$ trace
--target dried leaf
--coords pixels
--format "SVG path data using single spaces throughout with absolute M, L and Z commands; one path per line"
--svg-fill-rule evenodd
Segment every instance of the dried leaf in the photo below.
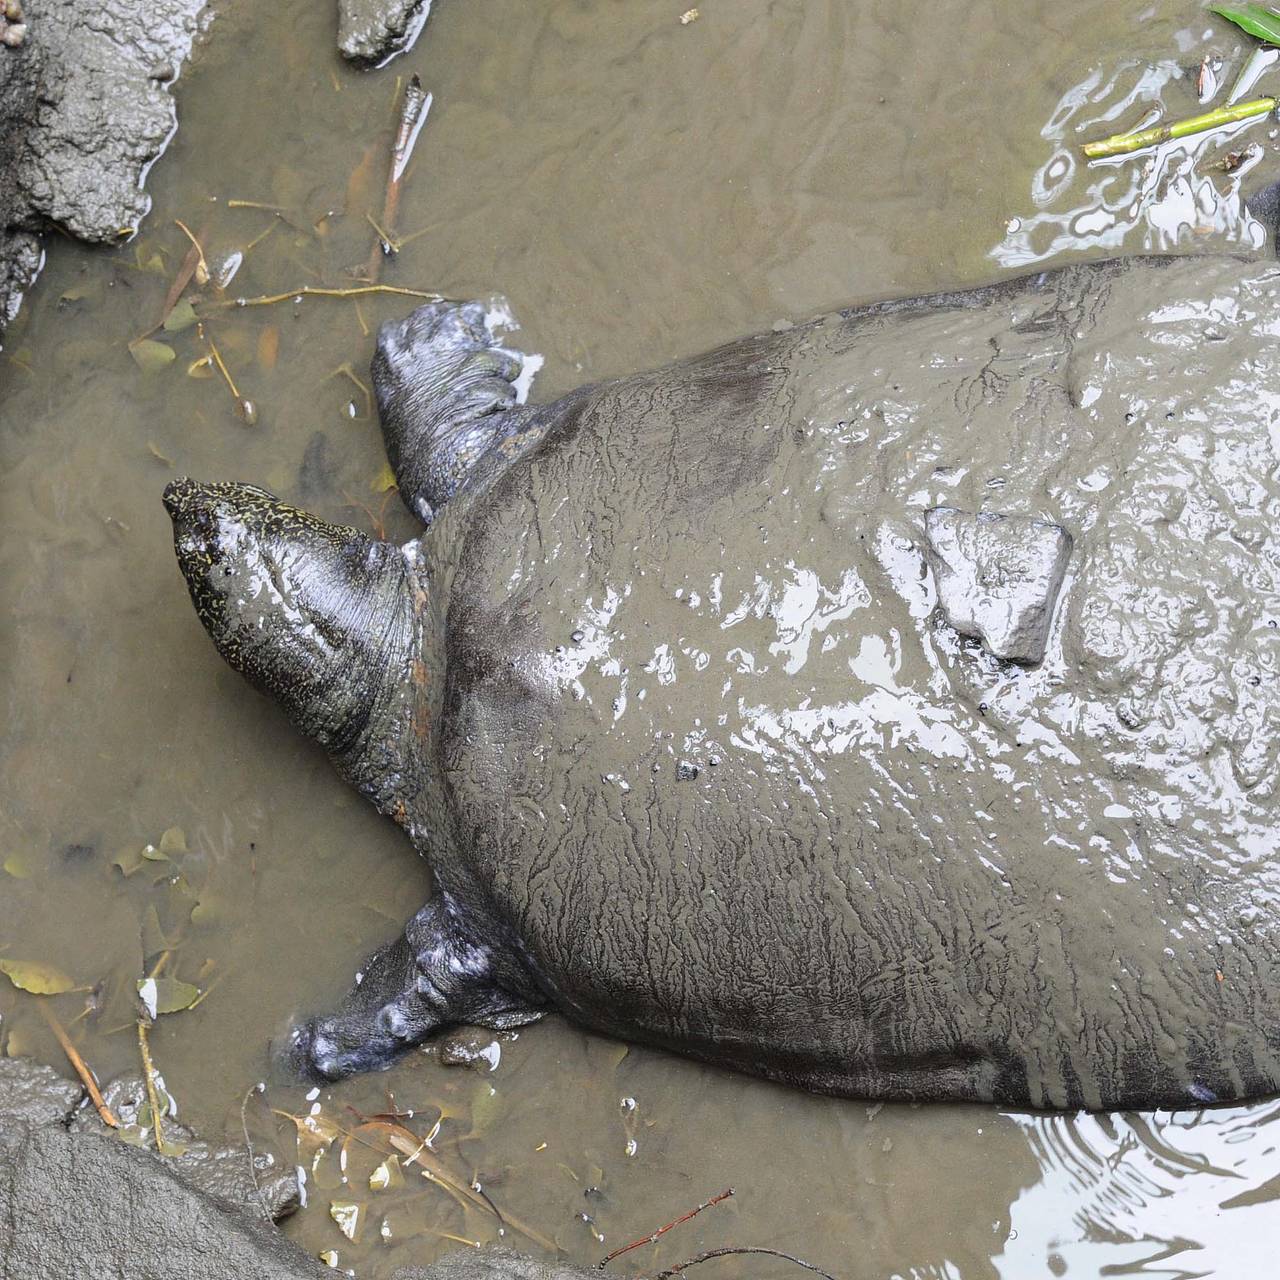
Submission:
M 172 978 L 159 977 L 138 980 L 137 985 L 139 997 L 151 1017 L 186 1010 L 197 999 L 200 993 L 198 988 L 191 984 Z
M 1240 27 L 1248 33 L 1269 44 L 1280 45 L 1280 14 L 1272 5 L 1260 3 L 1240 4 L 1210 4 L 1209 9 Z
M 130 344 L 129 351 L 138 367 L 148 373 L 157 371 L 166 367 L 176 359 L 174 350 L 164 343 L 151 339 L 142 339 Z
M 168 332 L 178 332 L 190 327 L 196 323 L 198 319 L 190 298 L 181 298 L 164 318 L 163 325 L 164 330 Z
M 362 1206 L 353 1202 L 331 1202 L 330 1209 L 330 1216 L 347 1239 L 354 1242 L 360 1225 L 360 1217 Z
M 398 1156 L 390 1156 L 371 1173 L 369 1180 L 370 1188 L 374 1190 L 384 1190 L 389 1188 L 402 1186 L 404 1181 L 402 1175 Z
M 43 995 L 54 995 L 72 990 L 76 985 L 73 979 L 54 967 L 37 962 L 0 959 L 0 971 L 6 975 L 15 987 L 34 994 Z

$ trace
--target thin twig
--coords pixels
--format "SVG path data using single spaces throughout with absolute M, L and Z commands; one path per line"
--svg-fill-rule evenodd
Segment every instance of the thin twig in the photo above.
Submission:
M 256 425 L 257 411 L 254 402 L 241 394 L 224 361 L 211 335 L 200 325 L 201 336 L 205 339 L 211 355 L 235 401 L 235 411 L 238 417 L 248 425 Z
M 156 1148 L 157 1152 L 162 1155 L 169 1155 L 164 1138 L 160 1107 L 155 1081 L 155 1069 L 150 1053 L 146 1020 L 140 1017 L 137 1022 L 138 1038 L 153 1126 Z
M 707 1251 L 682 1263 L 661 1272 L 652 1280 L 666 1280 L 696 1265 L 719 1257 L 748 1254 L 768 1255 L 788 1261 L 829 1280 L 836 1280 L 830 1274 L 808 1262 L 779 1250 L 761 1247 L 726 1247 Z
M 189 239 L 197 254 L 197 261 L 194 270 L 194 277 L 198 285 L 203 286 L 210 281 L 211 275 L 205 255 L 199 241 L 183 221 L 175 219 L 175 223 Z
M 601 1270 L 615 1259 L 632 1250 L 657 1241 L 662 1235 L 693 1218 L 708 1208 L 720 1203 L 734 1195 L 734 1188 L 729 1188 L 700 1205 L 692 1210 L 660 1227 L 649 1235 L 617 1249 L 610 1253 L 597 1264 Z
M 389 294 L 422 298 L 434 301 L 456 301 L 437 292 L 380 284 L 367 284 L 358 286 L 335 288 L 305 285 L 278 294 L 226 299 L 203 304 L 203 311 L 207 315 L 208 311 L 236 307 L 261 306 L 290 301 L 303 296 L 315 296 L 344 298 L 370 294 Z
M 260 1083 L 255 1083 L 246 1092 L 242 1100 L 240 1111 L 241 1126 L 247 1154 L 249 1178 L 257 1199 L 262 1209 L 265 1221 L 270 1225 L 274 1221 L 258 1182 L 253 1146 L 248 1132 L 246 1113 L 247 1105 L 251 1095 L 262 1090 L 264 1086 Z
M 72 1043 L 56 1016 L 43 1000 L 38 1002 L 38 1007 L 84 1086 L 104 1123 L 112 1128 L 119 1128 L 119 1121 L 104 1100 L 94 1076 Z

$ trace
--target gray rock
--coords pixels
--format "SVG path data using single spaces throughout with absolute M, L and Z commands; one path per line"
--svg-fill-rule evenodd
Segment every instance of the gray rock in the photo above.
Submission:
M 0 327 L 11 318 L 41 263 L 38 234 L 53 224 L 88 242 L 112 242 L 146 215 L 151 202 L 142 189 L 148 167 L 160 154 L 176 126 L 176 110 L 167 85 L 189 55 L 207 0 L 30 0 L 25 6 L 28 32 L 20 49 L 0 48 L 0 116 L 6 123 L 0 143 Z
M 334 1274 L 264 1221 L 260 1202 L 248 1200 L 245 1153 L 204 1142 L 172 1122 L 166 1131 L 189 1146 L 186 1155 L 167 1159 L 129 1145 L 106 1131 L 78 1085 L 30 1059 L 0 1059 L 0 1280 L 37 1280 L 41 1277 L 77 1277 L 83 1280 L 317 1280 Z M 396 1273 L 401 1280 L 587 1280 L 588 1272 L 545 1264 L 507 1251 L 454 1254 L 425 1269 L 412 1268 Z M 136 1122 L 144 1091 L 138 1077 L 122 1077 L 104 1088 L 104 1098 L 124 1124 Z M 262 1184 L 271 1202 L 271 1179 Z M 290 1205 L 296 1206 L 296 1180 Z
M 295 1212 L 301 1203 L 296 1170 L 284 1167 L 267 1152 L 255 1152 L 252 1177 L 250 1173 L 248 1152 L 241 1146 L 228 1146 L 207 1141 L 172 1119 L 164 1120 L 165 1139 L 173 1144 L 178 1153 L 165 1158 L 172 1171 L 196 1188 L 225 1202 L 230 1208 L 258 1219 L 268 1216 L 275 1222 Z M 146 1084 L 140 1074 L 117 1077 L 103 1089 L 104 1100 L 123 1125 L 138 1125 L 147 1102 Z M 108 1136 L 95 1108 L 85 1106 L 76 1113 L 72 1123 L 73 1129 Z
M 21 1058 L 0 1058 L 0 1127 L 15 1123 L 36 1124 L 66 1124 L 85 1096 L 82 1087 L 60 1075 L 50 1067 Z
M 339 20 L 338 45 L 343 56 L 357 64 L 376 66 L 411 47 L 424 26 L 431 7 L 431 0 L 338 0 Z
M 0 1276 L 5 1280 L 32 1280 L 36 1277 L 73 1277 L 131 1280 L 172 1277 L 176 1280 L 225 1280 L 229 1275 L 247 1280 L 287 1280 L 333 1274 L 273 1229 L 228 1209 L 224 1203 L 190 1186 L 155 1157 L 112 1138 L 65 1130 L 60 1125 L 16 1125 L 0 1130 Z
M 998 659 L 1036 665 L 1043 660 L 1055 603 L 1062 585 L 1072 545 L 1070 535 L 1059 526 L 1019 515 L 975 514 L 950 508 L 934 508 L 924 514 L 928 558 L 937 584 L 939 604 L 948 621 L 960 634 L 978 639 Z

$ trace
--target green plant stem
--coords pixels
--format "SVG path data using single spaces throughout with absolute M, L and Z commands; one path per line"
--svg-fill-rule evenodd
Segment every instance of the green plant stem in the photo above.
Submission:
M 1115 135 L 1102 140 L 1086 144 L 1082 150 L 1089 160 L 1126 154 L 1171 140 L 1206 132 L 1239 121 L 1268 114 L 1276 109 L 1277 98 L 1264 97 L 1217 109 L 1197 116 L 1135 132 Z

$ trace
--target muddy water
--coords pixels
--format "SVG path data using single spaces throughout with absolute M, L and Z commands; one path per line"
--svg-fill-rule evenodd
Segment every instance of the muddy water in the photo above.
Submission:
M 253 479 L 330 517 L 408 537 L 414 526 L 381 491 L 382 452 L 362 391 L 341 369 L 365 375 L 375 324 L 409 299 L 317 300 L 230 312 L 209 330 L 259 420 L 241 424 L 220 382 L 186 375 L 205 350 L 193 329 L 163 335 L 176 359 L 160 371 L 139 370 L 125 344 L 153 325 L 188 246 L 175 218 L 201 237 L 213 268 L 242 251 L 233 294 L 340 283 L 370 252 L 396 75 L 417 71 L 436 99 L 403 200 L 398 230 L 412 238 L 383 278 L 460 295 L 504 294 L 522 325 L 518 343 L 547 358 L 534 394 L 548 398 L 584 380 L 645 366 L 832 305 L 976 282 L 1072 256 L 1158 249 L 1254 249 L 1263 243 L 1227 178 L 1208 169 L 1221 142 L 1082 172 L 1070 144 L 1136 121 L 1148 99 L 1190 114 L 1196 97 L 1182 71 L 1212 49 L 1237 70 L 1243 47 L 1187 2 L 1144 14 L 1111 4 L 1015 3 L 855 6 L 840 0 L 711 0 L 684 26 L 677 5 L 642 0 L 442 1 L 418 49 L 372 77 L 339 66 L 328 5 L 272 5 L 226 4 L 180 88 L 181 133 L 152 175 L 154 214 L 136 241 L 106 255 L 59 243 L 0 359 L 0 581 L 4 582 L 0 958 L 49 964 L 95 989 L 50 1000 L 99 1074 L 135 1068 L 133 982 L 168 952 L 162 972 L 208 991 L 198 1007 L 160 1019 L 152 1047 L 184 1120 L 238 1134 L 246 1089 L 269 1078 L 269 1106 L 298 1115 L 317 1105 L 319 1139 L 359 1123 L 351 1112 L 415 1112 L 405 1128 L 434 1137 L 442 1169 L 480 1181 L 519 1245 L 533 1236 L 589 1262 L 733 1186 L 736 1194 L 612 1269 L 655 1269 L 719 1244 L 763 1244 L 798 1254 L 842 1277 L 1259 1274 L 1280 1218 L 1280 1112 L 1273 1106 L 1148 1116 L 1028 1117 L 978 1108 L 879 1108 L 812 1098 L 583 1035 L 553 1019 L 495 1047 L 471 1070 L 426 1055 L 313 1098 L 271 1075 L 266 1044 L 293 1012 L 333 1001 L 361 958 L 420 904 L 429 879 L 399 834 L 341 788 L 323 757 L 220 663 L 196 623 L 174 565 L 159 490 L 171 474 Z M 469 1239 L 495 1239 L 496 1219 L 416 1177 L 374 1192 L 367 1178 L 390 1131 L 364 1130 L 341 1157 L 342 1134 L 324 1154 L 254 1095 L 245 1111 L 251 1136 L 306 1166 L 311 1205 L 290 1229 L 309 1248 L 373 1278 Z M 3 1047 L 62 1061 L 33 998 L 2 988 Z M 361 1206 L 350 1243 L 330 1216 L 330 1204 Z M 717 1262 L 723 1274 L 775 1274 L 772 1262 Z M 1279 173 L 1265 125 L 1241 130 Z M 276 205 L 285 215 L 229 206 L 230 199 Z

